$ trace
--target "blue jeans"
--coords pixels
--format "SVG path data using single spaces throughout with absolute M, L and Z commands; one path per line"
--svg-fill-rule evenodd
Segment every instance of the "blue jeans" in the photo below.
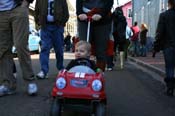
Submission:
M 173 78 L 174 76 L 175 62 L 175 48 L 171 47 L 164 49 L 163 52 L 164 56 L 165 64 L 166 77 L 169 78 Z
M 56 66 L 58 70 L 60 70 L 64 68 L 63 63 L 63 52 L 64 46 L 64 42 L 63 38 L 64 39 L 63 35 L 64 31 L 64 27 L 53 25 L 46 25 L 46 26 L 41 28 L 41 47 L 40 58 L 41 70 L 46 74 L 48 73 L 49 69 L 49 58 L 50 50 L 53 46 L 56 56 Z
M 147 50 L 145 45 L 141 45 L 140 48 L 140 55 L 142 56 L 146 56 L 146 54 Z

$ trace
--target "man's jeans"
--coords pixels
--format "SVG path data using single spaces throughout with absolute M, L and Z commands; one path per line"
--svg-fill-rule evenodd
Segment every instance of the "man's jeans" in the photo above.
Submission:
M 167 48 L 163 50 L 164 55 L 165 63 L 166 77 L 169 78 L 173 78 L 174 77 L 175 63 L 175 48 L 171 47 Z
M 47 25 L 41 28 L 41 47 L 40 58 L 41 70 L 46 74 L 48 73 L 49 69 L 49 59 L 50 49 L 53 47 L 56 54 L 57 63 L 56 64 L 57 69 L 60 70 L 64 68 L 63 65 L 63 57 L 64 41 L 63 33 L 64 31 L 64 27 L 53 25 Z
M 12 48 L 13 44 L 14 44 L 17 50 L 17 54 L 19 59 L 19 64 L 20 62 L 21 69 L 23 76 L 24 79 L 29 80 L 33 80 L 32 75 L 34 75 L 32 68 L 30 55 L 28 47 L 28 43 L 29 25 L 29 20 L 28 16 L 29 12 L 27 7 L 23 7 L 19 6 L 9 11 L 1 11 L 0 14 L 0 78 L 2 82 L 2 80 L 6 80 L 11 83 L 15 82 L 14 81 L 13 74 L 13 65 Z

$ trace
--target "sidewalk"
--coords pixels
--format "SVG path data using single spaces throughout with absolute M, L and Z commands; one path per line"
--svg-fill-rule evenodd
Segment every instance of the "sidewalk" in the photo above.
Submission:
M 146 57 L 132 57 L 130 56 L 128 57 L 130 61 L 131 61 L 144 67 L 149 69 L 150 70 L 154 71 L 155 72 L 161 76 L 165 76 L 165 66 L 163 54 L 162 52 L 157 53 L 155 57 L 153 59 L 152 54 L 153 53 L 149 52 Z

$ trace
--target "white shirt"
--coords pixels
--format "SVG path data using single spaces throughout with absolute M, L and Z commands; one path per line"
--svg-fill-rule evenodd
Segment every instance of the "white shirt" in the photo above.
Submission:
M 50 22 L 54 22 L 54 18 L 53 13 L 54 15 L 54 0 L 48 0 L 48 10 L 47 21 Z

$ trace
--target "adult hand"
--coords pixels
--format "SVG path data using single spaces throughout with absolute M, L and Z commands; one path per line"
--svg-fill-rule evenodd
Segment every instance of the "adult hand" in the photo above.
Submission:
M 24 0 L 23 1 L 21 5 L 23 7 L 28 7 L 29 5 L 28 1 Z
M 93 20 L 96 21 L 100 20 L 102 17 L 102 16 L 98 14 L 94 14 L 92 17 Z
M 87 15 L 85 14 L 82 14 L 78 15 L 78 17 L 81 21 L 86 20 L 87 20 Z

